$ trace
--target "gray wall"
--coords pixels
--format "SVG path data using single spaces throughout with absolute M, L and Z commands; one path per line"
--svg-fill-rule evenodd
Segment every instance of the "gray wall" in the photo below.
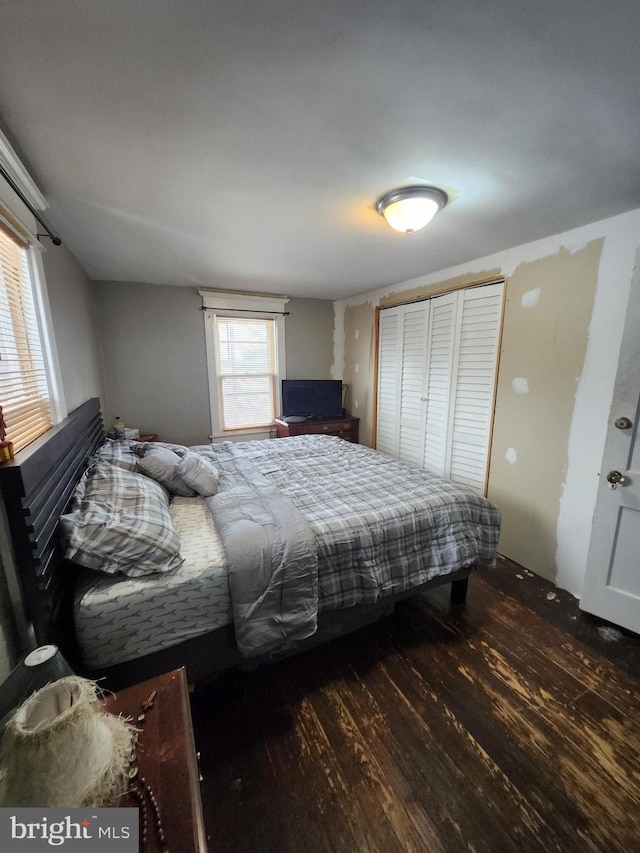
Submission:
M 93 292 L 85 272 L 67 248 L 50 246 L 43 256 L 43 261 L 53 327 L 67 408 L 71 412 L 90 397 L 103 397 L 103 384 Z M 4 679 L 23 653 L 18 625 L 23 626 L 24 620 L 17 601 L 13 607 L 5 575 L 13 573 L 10 545 L 2 511 L 0 515 L 0 551 L 2 562 L 0 574 L 0 682 Z
M 91 397 L 97 396 L 103 399 L 104 393 L 102 369 L 98 340 L 94 294 L 86 273 L 70 251 L 63 246 L 48 248 L 43 258 L 53 325 L 67 408 L 70 413 Z
M 195 289 L 138 283 L 96 282 L 94 286 L 98 316 L 99 337 L 103 360 L 106 400 L 103 412 L 106 425 L 112 424 L 119 415 L 127 426 L 140 429 L 141 433 L 155 432 L 163 440 L 187 444 L 206 443 L 211 432 L 206 365 L 204 353 L 204 330 L 201 299 Z
M 127 426 L 158 434 L 160 439 L 189 445 L 209 442 L 211 426 L 202 301 L 196 289 L 140 283 L 95 282 L 93 286 L 96 299 L 99 334 L 105 380 L 105 422 L 110 425 L 118 414 Z M 329 378 L 333 354 L 333 304 L 330 300 L 292 299 L 287 306 L 290 313 L 286 321 L 286 343 L 287 375 L 293 378 Z
M 320 299 L 301 298 L 290 300 L 287 306 L 289 314 L 286 320 L 285 337 L 286 341 L 287 379 L 331 379 L 331 369 L 333 358 L 334 312 L 332 301 Z

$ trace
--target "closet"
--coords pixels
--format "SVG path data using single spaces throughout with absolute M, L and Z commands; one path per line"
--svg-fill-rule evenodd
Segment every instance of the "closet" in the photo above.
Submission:
M 422 300 L 379 309 L 376 448 L 381 451 L 455 481 L 469 485 L 480 493 L 485 491 L 499 349 L 504 281 L 490 283 L 453 291 Z

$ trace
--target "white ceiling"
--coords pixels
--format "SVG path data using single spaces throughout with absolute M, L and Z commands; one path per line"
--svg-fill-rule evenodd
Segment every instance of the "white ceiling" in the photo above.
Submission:
M 630 0 L 361 0 L 0 0 L 0 122 L 50 203 L 47 218 L 93 278 L 222 287 L 337 299 L 443 268 L 640 206 L 640 2 Z M 392 231 L 374 209 L 375 198 L 391 188 L 418 180 L 446 188 L 455 198 L 427 228 L 409 238 Z

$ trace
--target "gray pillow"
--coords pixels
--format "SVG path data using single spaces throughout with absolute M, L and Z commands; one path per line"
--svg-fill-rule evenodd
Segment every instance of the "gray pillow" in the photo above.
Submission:
M 211 496 L 216 494 L 218 487 L 218 468 L 208 459 L 195 452 L 187 451 L 175 469 L 176 474 L 180 476 L 184 484 L 202 496 Z
M 161 448 L 167 449 L 175 453 L 181 458 L 187 451 L 187 447 L 182 445 L 165 442 L 131 441 L 130 443 L 132 452 L 139 457 L 144 457 L 150 449 Z
M 137 470 L 154 480 L 165 488 L 172 494 L 187 497 L 195 497 L 195 491 L 183 482 L 181 475 L 175 470 L 182 459 L 169 448 L 147 445 L 144 455 L 138 459 Z
M 61 528 L 66 541 L 66 557 L 84 567 L 109 573 L 122 572 L 133 577 L 175 569 L 181 565 L 180 540 L 169 511 L 169 497 L 161 486 L 147 477 L 97 459 L 83 476 L 76 490 L 71 512 L 60 517 Z

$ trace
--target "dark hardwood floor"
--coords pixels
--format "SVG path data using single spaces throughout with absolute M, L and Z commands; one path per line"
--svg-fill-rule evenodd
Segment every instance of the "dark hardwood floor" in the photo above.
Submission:
M 231 672 L 192 695 L 195 740 L 201 755 L 204 817 L 210 851 L 313 853 L 317 851 L 445 851 L 640 851 L 640 638 L 609 627 L 579 612 L 576 600 L 503 558 L 496 571 L 472 577 L 465 607 L 450 607 L 445 590 L 401 603 L 390 618 L 326 646 L 253 673 Z

